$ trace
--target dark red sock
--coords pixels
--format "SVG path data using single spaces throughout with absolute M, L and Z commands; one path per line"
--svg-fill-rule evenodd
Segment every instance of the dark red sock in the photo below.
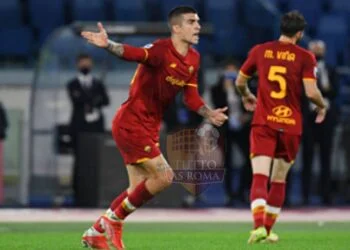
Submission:
M 253 177 L 250 195 L 251 207 L 252 212 L 254 221 L 254 228 L 262 227 L 264 224 L 264 216 L 266 203 L 267 195 L 267 190 L 268 176 L 260 174 L 254 174 Z
M 285 199 L 285 191 L 286 187 L 285 183 L 276 182 L 272 182 L 267 200 L 267 206 L 264 218 L 264 225 L 268 233 L 269 234 L 273 225 L 274 225 L 282 207 Z
M 113 200 L 110 206 L 110 208 L 113 212 L 121 203 L 128 195 L 127 190 L 125 190 L 125 191 L 121 193 L 118 197 Z
M 124 219 L 130 214 L 138 208 L 148 201 L 153 198 L 153 195 L 147 190 L 146 185 L 145 186 L 147 180 L 146 180 L 142 182 L 141 182 L 129 196 L 123 200 L 123 202 L 114 210 L 115 214 L 118 218 L 123 220 Z
M 113 200 L 110 206 L 110 208 L 113 212 L 121 203 L 128 195 L 127 190 L 126 190 L 123 192 L 117 197 Z M 95 230 L 101 233 L 104 233 L 105 231 L 102 227 L 100 221 L 101 218 L 100 218 L 94 223 L 93 227 Z

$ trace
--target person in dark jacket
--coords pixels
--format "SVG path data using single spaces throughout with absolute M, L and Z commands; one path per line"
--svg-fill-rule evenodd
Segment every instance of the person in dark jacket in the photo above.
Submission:
M 7 118 L 6 111 L 1 102 L 0 103 L 0 142 L 6 139 L 6 131 L 8 127 L 8 122 Z
M 225 176 L 224 180 L 227 199 L 227 205 L 231 205 L 236 195 L 240 200 L 245 201 L 246 196 L 245 195 L 250 188 L 251 176 L 251 171 L 249 155 L 249 145 L 250 123 L 252 118 L 252 114 L 246 111 L 243 106 L 240 98 L 235 89 L 235 81 L 238 71 L 238 66 L 236 62 L 232 61 L 228 61 L 225 65 L 223 74 L 221 74 L 216 84 L 211 89 L 211 99 L 214 107 L 228 107 L 229 120 L 220 129 L 226 140 L 224 152 L 225 160 Z M 244 164 L 241 168 L 239 189 L 237 195 L 233 190 L 233 165 L 234 157 L 232 154 L 232 147 L 234 143 L 239 149 L 243 157 Z
M 317 60 L 317 84 L 329 107 L 326 118 L 323 123 L 315 123 L 316 112 L 313 112 L 315 108 L 311 103 L 305 100 L 303 108 L 303 119 L 304 123 L 303 134 L 303 145 L 302 156 L 303 160 L 302 175 L 302 186 L 303 202 L 305 206 L 309 203 L 310 189 L 313 178 L 312 177 L 312 169 L 315 146 L 319 145 L 320 168 L 319 189 L 323 204 L 327 205 L 331 203 L 331 157 L 332 153 L 334 132 L 337 121 L 337 109 L 335 101 L 337 94 L 338 85 L 336 77 L 336 73 L 333 68 L 326 64 L 325 59 L 326 46 L 324 42 L 319 40 L 309 42 L 309 50 L 314 53 Z
M 78 76 L 67 83 L 67 92 L 72 105 L 72 112 L 69 127 L 70 125 L 70 132 L 73 150 L 75 158 L 73 173 L 73 189 L 75 194 L 76 194 L 78 178 L 76 173 L 78 172 L 77 159 L 78 152 L 79 136 L 82 133 L 103 133 L 105 130 L 105 121 L 102 108 L 109 105 L 109 98 L 105 86 L 102 81 L 94 77 L 91 72 L 93 67 L 93 59 L 87 54 L 82 54 L 77 57 L 77 62 Z

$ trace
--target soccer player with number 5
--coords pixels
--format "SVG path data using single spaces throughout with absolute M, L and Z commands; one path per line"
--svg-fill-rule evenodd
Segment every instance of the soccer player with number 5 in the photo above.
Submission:
M 112 202 L 105 215 L 101 216 L 92 227 L 85 232 L 82 239 L 84 246 L 96 249 L 109 249 L 104 232 L 117 250 L 124 249 L 122 238 L 122 232 L 123 222 L 126 217 L 171 184 L 174 176 L 173 171 L 161 153 L 158 144 L 160 126 L 163 114 L 169 105 L 181 90 L 184 94 L 184 101 L 188 108 L 203 116 L 216 126 L 221 126 L 227 119 L 225 113 L 226 107 L 213 110 L 208 107 L 199 95 L 197 78 L 200 60 L 199 53 L 191 46 L 198 43 L 200 29 L 199 18 L 196 11 L 192 7 L 180 6 L 173 9 L 168 16 L 168 20 L 171 31 L 171 37 L 167 39 L 161 39 L 142 48 L 134 47 L 130 45 L 118 43 L 109 40 L 107 33 L 101 23 L 98 24 L 99 32 L 82 32 L 82 36 L 93 45 L 103 48 L 122 59 L 139 63 L 131 83 L 129 98 L 124 102 L 113 119 L 112 131 L 114 139 L 123 157 L 129 177 L 129 187 Z
M 254 112 L 250 140 L 250 146 L 253 175 L 250 197 L 254 223 L 254 229 L 249 236 L 248 243 L 271 242 L 278 242 L 277 234 L 270 232 L 281 210 L 285 197 L 286 176 L 297 154 L 300 142 L 302 130 L 302 121 L 301 102 L 303 86 L 307 97 L 316 105 L 317 116 L 315 122 L 319 123 L 324 120 L 326 113 L 326 105 L 316 83 L 316 61 L 313 54 L 295 44 L 302 38 L 306 23 L 304 17 L 296 10 L 283 15 L 280 26 L 281 34 L 279 40 L 259 44 L 252 48 L 246 60 L 241 68 L 236 83 L 237 88 L 241 95 L 243 103 L 246 109 Z M 258 74 L 259 81 L 257 99 L 249 90 L 247 81 L 254 73 Z M 272 170 L 269 191 L 268 186 L 271 162 Z

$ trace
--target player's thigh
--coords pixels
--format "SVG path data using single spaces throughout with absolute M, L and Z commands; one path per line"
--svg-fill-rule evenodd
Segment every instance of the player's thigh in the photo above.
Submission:
M 127 164 L 126 166 L 128 174 L 129 182 L 129 184 L 128 193 L 132 192 L 142 181 L 146 180 L 149 176 L 148 172 L 147 172 L 141 164 Z
M 272 158 L 267 156 L 260 155 L 251 159 L 252 169 L 253 174 L 262 174 L 268 176 L 269 176 L 270 172 L 271 162 L 272 164 Z
M 276 158 L 275 160 L 274 158 L 273 164 L 271 176 L 271 181 L 274 182 L 285 182 L 289 171 L 293 163 L 285 161 L 283 158 Z
M 275 157 L 276 158 L 283 159 L 288 163 L 293 163 L 297 155 L 300 145 L 301 140 L 301 136 L 299 135 L 295 135 L 280 133 L 276 148 Z
M 174 175 L 173 171 L 168 163 L 162 154 L 158 156 L 143 162 L 144 163 L 140 163 L 147 172 L 150 178 L 153 178 L 158 179 L 162 181 L 168 182 L 172 182 Z
M 250 137 L 250 149 L 252 166 L 253 170 L 253 174 L 263 174 L 268 176 L 270 171 L 271 162 L 274 157 L 275 153 L 277 137 L 277 131 L 274 130 L 266 126 L 253 126 L 251 130 Z

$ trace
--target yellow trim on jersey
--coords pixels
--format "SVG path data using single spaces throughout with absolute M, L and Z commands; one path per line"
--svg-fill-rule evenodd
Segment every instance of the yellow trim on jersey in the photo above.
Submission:
M 248 79 L 252 77 L 248 75 L 247 75 L 241 71 L 238 72 L 244 77 Z
M 144 48 L 145 53 L 145 57 L 143 61 L 144 63 L 148 58 L 149 54 L 148 50 Z
M 310 81 L 316 81 L 316 79 L 314 78 L 303 78 L 303 80 Z
M 148 160 L 150 160 L 150 158 L 146 157 L 144 158 L 139 159 L 135 162 L 138 164 L 143 163 Z
M 197 88 L 198 87 L 197 84 L 193 84 L 189 83 L 185 85 L 188 86 Z

